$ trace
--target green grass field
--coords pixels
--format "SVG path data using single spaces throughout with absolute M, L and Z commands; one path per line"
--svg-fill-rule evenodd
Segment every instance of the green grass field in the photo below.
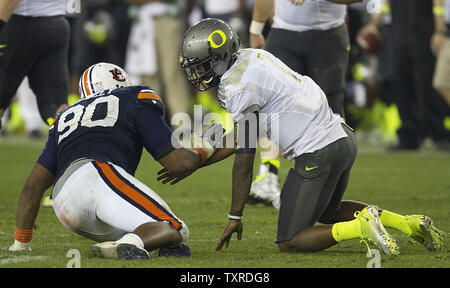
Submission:
M 186 222 L 191 232 L 188 244 L 192 251 L 192 256 L 187 258 L 167 258 L 155 257 L 148 260 L 125 261 L 88 258 L 88 251 L 93 242 L 69 231 L 57 220 L 52 208 L 41 207 L 32 244 L 33 252 L 17 254 L 0 249 L 0 267 L 66 267 L 71 259 L 70 250 L 75 248 L 81 253 L 80 263 L 82 268 L 97 267 L 132 267 L 247 268 L 351 267 L 364 269 L 370 259 L 366 256 L 367 248 L 357 240 L 343 242 L 327 250 L 316 253 L 288 254 L 279 252 L 274 242 L 276 235 L 278 212 L 272 207 L 247 205 L 243 218 L 244 228 L 243 239 L 238 242 L 234 236 L 229 248 L 218 252 L 214 251 L 215 243 L 225 227 L 230 206 L 232 157 L 211 167 L 199 170 L 189 178 L 174 186 L 160 184 L 156 180 L 156 173 L 161 167 L 145 152 L 135 176 L 162 196 L 176 214 Z M 380 148 L 362 148 L 359 151 L 345 199 L 351 199 L 373 204 L 401 214 L 426 214 L 432 217 L 437 227 L 446 232 L 450 232 L 450 154 L 440 153 L 431 148 L 412 153 L 397 153 L 387 154 Z M 17 201 L 23 183 L 34 162 L 40 153 L 44 143 L 20 138 L 0 138 L 0 248 L 12 245 Z M 449 249 L 447 245 L 440 253 L 430 253 L 422 245 L 409 243 L 408 237 L 390 229 L 401 250 L 398 257 L 381 256 L 381 268 L 404 267 L 450 267 Z M 282 181 L 293 164 L 283 160 L 280 173 Z

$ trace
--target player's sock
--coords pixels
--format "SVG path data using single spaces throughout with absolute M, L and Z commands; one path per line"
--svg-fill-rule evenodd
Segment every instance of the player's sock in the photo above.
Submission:
M 406 217 L 386 210 L 382 210 L 380 217 L 381 223 L 382 221 L 383 226 L 395 229 L 407 235 L 411 235 L 412 231 L 408 223 L 408 221 Z
M 127 233 L 129 234 L 125 234 L 123 237 L 116 241 L 116 243 L 123 243 L 132 244 L 140 248 L 144 249 L 144 244 L 141 238 L 137 235 L 133 233 Z
M 341 242 L 345 240 L 360 238 L 361 236 L 361 224 L 359 220 L 358 219 L 354 219 L 354 220 L 342 222 L 335 223 L 332 227 L 332 235 L 336 242 Z

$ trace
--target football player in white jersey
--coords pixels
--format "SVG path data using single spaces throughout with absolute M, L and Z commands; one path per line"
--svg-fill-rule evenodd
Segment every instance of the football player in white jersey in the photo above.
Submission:
M 280 147 L 285 158 L 295 161 L 295 168 L 290 169 L 282 190 L 276 243 L 281 251 L 294 251 L 299 252 L 323 250 L 344 240 L 357 238 L 375 243 L 386 254 L 398 255 L 398 247 L 383 225 L 397 229 L 416 239 L 429 239 L 420 241 L 430 250 L 437 250 L 442 246 L 439 231 L 434 228 L 429 217 L 422 215 L 404 216 L 356 201 L 341 200 L 346 189 L 357 149 L 355 135 L 339 115 L 333 113 L 322 90 L 308 77 L 296 73 L 271 54 L 261 49 L 239 49 L 239 41 L 229 25 L 219 19 L 204 19 L 187 30 L 182 43 L 180 60 L 190 82 L 196 89 L 203 90 L 219 85 L 219 101 L 232 116 L 238 128 L 229 135 L 237 135 L 237 148 L 227 145 L 229 137 L 225 135 L 225 147 L 218 149 L 204 165 L 211 164 L 236 153 L 232 176 L 232 198 L 228 224 L 218 242 L 216 250 L 228 245 L 233 233 L 237 232 L 238 240 L 242 237 L 243 225 L 241 220 L 252 179 L 257 133 L 266 130 L 267 137 Z M 166 183 L 178 182 L 188 175 L 159 171 L 159 179 Z M 316 221 L 325 224 L 315 226 Z

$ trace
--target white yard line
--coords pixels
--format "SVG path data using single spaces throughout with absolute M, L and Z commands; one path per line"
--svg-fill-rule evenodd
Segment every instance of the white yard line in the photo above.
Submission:
M 0 259 L 0 265 L 5 265 L 13 263 L 16 264 L 22 262 L 37 261 L 41 261 L 47 258 L 47 256 L 31 256 L 23 255 L 21 256 L 17 256 Z

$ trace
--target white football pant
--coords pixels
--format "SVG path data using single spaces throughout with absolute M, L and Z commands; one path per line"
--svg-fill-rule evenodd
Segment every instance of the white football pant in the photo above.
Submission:
M 92 161 L 82 166 L 70 175 L 53 201 L 52 205 L 58 218 L 62 224 L 72 231 L 93 240 L 100 242 L 117 240 L 127 233 L 133 232 L 140 225 L 150 222 L 168 222 L 181 233 L 183 243 L 189 237 L 189 230 L 184 222 L 177 218 L 163 199 L 148 187 L 129 174 L 122 168 L 111 163 Z

